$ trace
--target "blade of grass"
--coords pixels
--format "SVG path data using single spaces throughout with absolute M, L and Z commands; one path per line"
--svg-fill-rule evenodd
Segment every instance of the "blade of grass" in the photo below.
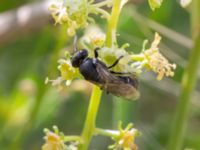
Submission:
M 200 59 L 200 1 L 198 0 L 194 0 L 192 1 L 191 14 L 191 24 L 192 36 L 194 45 L 191 52 L 190 57 L 187 68 L 185 70 L 184 74 L 183 74 L 181 90 L 180 96 L 175 114 L 175 117 L 170 136 L 169 137 L 169 145 L 168 150 L 181 150 L 182 145 L 183 143 L 185 132 L 189 117 L 189 113 L 190 105 L 195 86 L 196 86 L 197 77 L 197 73 L 199 65 Z

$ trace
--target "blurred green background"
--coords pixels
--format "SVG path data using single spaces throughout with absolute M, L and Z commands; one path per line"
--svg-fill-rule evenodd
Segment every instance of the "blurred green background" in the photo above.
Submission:
M 54 78 L 58 77 L 57 60 L 64 56 L 64 51 L 72 48 L 72 39 L 66 35 L 66 31 L 59 26 L 55 26 L 47 10 L 48 2 L 43 1 L 23 0 L 4 0 L 0 2 L 0 150 L 38 150 L 44 142 L 43 137 L 44 136 L 43 129 L 47 128 L 51 129 L 53 125 L 57 125 L 59 129 L 67 135 L 74 134 L 80 134 L 82 130 L 92 86 L 88 82 L 81 80 L 76 80 L 68 89 L 67 87 L 60 92 L 49 84 L 45 86 L 44 82 L 46 77 Z M 119 45 L 127 42 L 130 43 L 129 50 L 136 53 L 141 51 L 143 40 L 147 39 L 152 40 L 155 31 L 159 32 L 162 37 L 161 52 L 172 62 L 177 63 L 177 67 L 174 78 L 166 78 L 161 81 L 156 81 L 156 75 L 152 73 L 143 73 L 140 79 L 140 85 L 141 97 L 138 101 L 130 102 L 104 93 L 102 98 L 100 107 L 97 118 L 97 126 L 103 128 L 112 129 L 116 128 L 117 122 L 122 119 L 124 127 L 129 122 L 134 123 L 135 127 L 141 131 L 142 135 L 136 141 L 140 150 L 164 150 L 168 141 L 170 128 L 172 121 L 180 88 L 180 83 L 183 71 L 188 59 L 188 56 L 192 43 L 190 39 L 190 15 L 188 10 L 181 8 L 178 1 L 169 1 L 165 0 L 160 8 L 153 12 L 150 9 L 146 0 L 131 0 L 125 7 L 122 12 L 118 26 L 118 39 Z M 184 144 L 184 148 L 200 149 L 200 108 L 198 87 L 194 94 L 190 115 L 190 119 Z M 112 141 L 108 138 L 98 136 L 94 137 L 90 146 L 90 150 L 105 150 Z M 106 22 L 97 16 L 96 21 L 101 28 L 105 30 Z

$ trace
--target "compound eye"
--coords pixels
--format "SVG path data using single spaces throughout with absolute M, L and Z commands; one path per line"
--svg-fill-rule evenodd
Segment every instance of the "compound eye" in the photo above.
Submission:
M 72 59 L 72 66 L 75 67 L 79 67 L 83 61 L 88 55 L 88 51 L 84 49 L 82 50 L 81 50 L 76 53 L 75 54 L 73 58 Z

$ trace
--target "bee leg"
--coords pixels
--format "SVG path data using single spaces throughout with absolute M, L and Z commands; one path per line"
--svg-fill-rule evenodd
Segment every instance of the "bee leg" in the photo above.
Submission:
M 117 65 L 120 60 L 121 59 L 125 56 L 120 56 L 112 65 L 107 68 L 110 69 Z
M 98 50 L 101 48 L 98 47 L 96 48 L 95 48 L 94 52 L 95 58 L 98 58 Z

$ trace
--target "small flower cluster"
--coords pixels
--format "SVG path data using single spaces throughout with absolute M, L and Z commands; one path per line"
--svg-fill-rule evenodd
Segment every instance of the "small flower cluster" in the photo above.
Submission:
M 75 35 L 77 29 L 86 27 L 90 22 L 94 22 L 93 18 L 89 17 L 89 14 L 98 14 L 98 13 L 102 14 L 103 17 L 109 17 L 109 14 L 104 10 L 98 7 L 101 7 L 105 5 L 111 4 L 111 1 L 109 0 L 105 1 L 102 3 L 96 4 L 92 4 L 93 2 L 93 0 L 89 1 L 90 2 L 83 0 L 59 0 L 61 1 L 56 1 L 52 4 L 50 5 L 49 10 L 51 13 L 55 21 L 55 24 L 62 24 L 67 26 L 67 32 L 69 36 L 71 36 Z
M 68 59 L 61 59 L 57 62 L 59 62 L 59 64 L 58 68 L 61 74 L 61 78 L 62 76 L 63 80 L 66 80 L 66 84 L 67 86 L 70 85 L 71 82 L 73 78 L 78 77 L 78 70 L 73 67 L 72 66 L 71 61 Z
M 81 39 L 81 43 L 83 47 L 90 50 L 90 49 L 92 50 L 98 47 L 103 47 L 103 46 L 105 42 L 105 37 L 106 37 L 104 32 L 97 26 L 93 25 L 91 25 L 87 27 L 83 36 Z
M 64 59 L 60 59 L 58 60 L 59 66 L 58 64 L 58 69 L 60 72 L 60 76 L 53 80 L 49 80 L 48 76 L 45 81 L 46 84 L 50 82 L 51 82 L 53 86 L 57 86 L 59 88 L 57 89 L 62 89 L 62 84 L 63 82 L 67 83 L 64 85 L 68 86 L 72 83 L 70 82 L 75 78 L 79 78 L 77 77 L 81 78 L 80 77 L 79 71 L 75 68 L 71 66 L 73 65 L 71 64 L 69 52 L 66 52 L 66 58 Z
M 161 80 L 164 76 L 174 76 L 174 74 L 173 70 L 177 69 L 176 68 L 176 64 L 170 64 L 168 61 L 159 51 L 158 45 L 159 45 L 161 38 L 158 33 L 155 33 L 155 37 L 153 42 L 152 43 L 150 48 L 148 49 L 143 49 L 142 53 L 138 55 L 132 55 L 132 57 L 134 60 L 138 60 L 139 62 L 137 65 L 138 68 L 140 69 L 144 67 L 147 69 L 151 70 L 157 74 L 157 80 Z
M 44 138 L 45 140 L 45 142 L 43 146 L 42 145 L 42 150 L 77 150 L 77 143 L 75 142 L 73 142 L 67 145 L 64 143 L 71 140 L 72 141 L 76 141 L 76 140 L 70 137 L 65 136 L 62 132 L 60 132 L 58 128 L 56 127 L 58 126 L 53 126 L 53 128 L 54 132 L 51 131 L 47 129 L 44 129 L 45 134 L 46 134 Z
M 54 131 L 54 132 L 51 131 L 47 129 L 44 129 L 44 131 L 46 135 L 44 138 L 45 139 L 45 143 L 42 147 L 42 150 L 66 150 L 67 146 L 64 143 L 64 136 L 63 134 L 59 132 L 58 128 L 55 126 L 53 127 Z
M 88 8 L 87 4 L 89 4 L 81 0 L 67 0 L 65 1 L 57 1 L 59 2 L 52 4 L 49 8 L 49 10 L 52 14 L 53 19 L 54 17 L 55 23 L 56 24 L 65 24 L 67 27 L 67 33 L 71 36 L 73 36 L 78 28 L 85 27 L 87 24 Z
M 140 135 L 140 133 L 137 129 L 133 128 L 133 124 L 128 124 L 126 128 L 124 129 L 122 129 L 122 123 L 120 122 L 118 126 L 118 135 L 111 138 L 115 141 L 114 145 L 109 146 L 109 149 L 120 150 L 118 149 L 129 150 L 136 150 L 138 149 L 136 144 L 135 143 L 135 138 Z

